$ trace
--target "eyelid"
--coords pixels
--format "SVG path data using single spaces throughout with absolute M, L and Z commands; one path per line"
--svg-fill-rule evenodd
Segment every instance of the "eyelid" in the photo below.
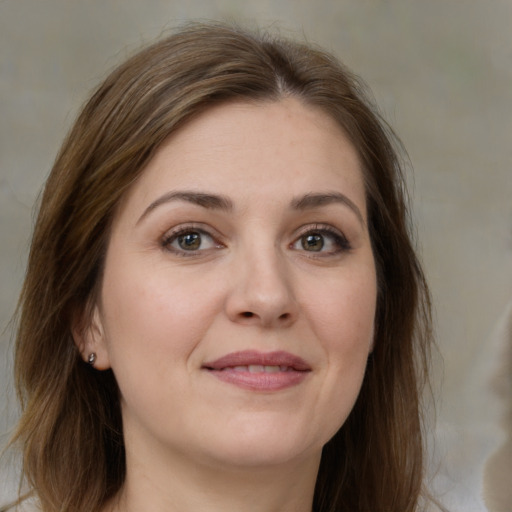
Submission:
M 350 251 L 352 248 L 350 242 L 344 233 L 339 229 L 329 224 L 316 223 L 302 226 L 296 232 L 294 240 L 290 245 L 291 249 L 296 245 L 304 235 L 316 233 L 323 235 L 330 235 L 338 246 L 338 250 L 333 252 L 319 251 L 318 252 L 301 249 L 302 252 L 308 253 L 308 257 L 318 258 L 331 256 Z
M 225 247 L 223 243 L 218 239 L 221 237 L 213 233 L 213 229 L 201 223 L 196 223 L 192 222 L 190 223 L 181 224 L 168 230 L 161 236 L 160 243 L 163 249 L 179 256 L 190 257 L 199 256 L 213 249 L 219 249 Z M 204 249 L 191 250 L 189 251 L 173 247 L 171 243 L 175 241 L 179 236 L 192 232 L 196 232 L 211 239 L 214 246 Z

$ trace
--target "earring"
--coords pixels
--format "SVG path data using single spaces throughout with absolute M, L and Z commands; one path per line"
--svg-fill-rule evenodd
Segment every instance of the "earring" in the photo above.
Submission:
M 87 362 L 93 367 L 96 360 L 96 353 L 93 352 L 89 354 Z

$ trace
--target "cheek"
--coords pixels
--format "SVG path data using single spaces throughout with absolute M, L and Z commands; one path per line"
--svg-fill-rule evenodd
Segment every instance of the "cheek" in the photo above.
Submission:
M 327 283 L 316 297 L 310 297 L 308 309 L 312 324 L 315 328 L 317 337 L 323 344 L 330 359 L 345 358 L 352 353 L 356 354 L 360 352 L 367 355 L 372 348 L 377 295 L 376 276 L 373 266 L 367 266 L 357 272 L 353 272 L 344 278 L 334 279 Z
M 113 368 L 119 372 L 123 370 L 122 365 L 129 365 L 136 360 L 139 366 L 152 365 L 158 368 L 165 361 L 182 359 L 191 353 L 202 337 L 216 313 L 220 303 L 215 286 L 205 286 L 205 281 L 198 282 L 186 275 L 181 276 L 162 269 L 158 271 L 153 267 L 146 272 L 140 265 L 131 272 L 129 265 L 120 265 L 105 276 L 102 297 L 103 322 L 105 329 L 105 336 Z
M 310 323 L 315 328 L 315 336 L 319 341 L 326 357 L 327 367 L 325 377 L 316 407 L 315 417 L 324 422 L 323 427 L 326 433 L 325 442 L 336 433 L 349 416 L 359 393 L 366 367 L 368 355 L 373 346 L 374 324 L 377 291 L 374 271 L 351 274 L 351 278 L 332 282 L 325 287 L 322 299 L 311 300 L 309 310 L 310 318 L 314 318 Z
M 195 359 L 191 355 L 199 345 L 215 316 L 219 306 L 218 287 L 205 285 L 205 279 L 201 280 L 201 286 L 189 276 L 170 273 L 168 268 L 152 266 L 148 271 L 140 264 L 136 268 L 120 265 L 105 275 L 102 305 L 106 344 L 111 367 L 118 383 L 122 398 L 124 419 L 137 417 L 136 424 L 148 421 L 165 424 L 170 421 L 162 404 L 172 404 L 179 409 L 181 397 L 187 396 L 187 385 Z

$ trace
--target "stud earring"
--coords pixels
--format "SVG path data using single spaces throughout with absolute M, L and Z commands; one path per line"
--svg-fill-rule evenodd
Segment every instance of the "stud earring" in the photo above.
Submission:
M 93 367 L 96 360 L 96 354 L 93 352 L 89 354 L 87 362 Z

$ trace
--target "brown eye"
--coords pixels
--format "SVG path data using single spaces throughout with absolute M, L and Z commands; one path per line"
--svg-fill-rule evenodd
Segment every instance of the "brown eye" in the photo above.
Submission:
M 327 225 L 313 225 L 309 231 L 306 231 L 293 242 L 290 247 L 295 250 L 303 251 L 307 253 L 312 253 L 311 256 L 323 256 L 327 257 L 336 255 L 350 250 L 351 246 L 344 234 L 339 230 Z
M 311 233 L 301 237 L 301 244 L 303 249 L 307 251 L 319 252 L 323 249 L 324 245 L 324 238 L 321 234 L 315 233 Z
M 183 234 L 177 237 L 177 244 L 181 249 L 189 251 L 194 250 L 198 250 L 201 246 L 202 241 L 201 238 L 201 234 L 197 232 L 191 232 Z
M 203 230 L 186 228 L 176 230 L 176 232 L 166 235 L 162 242 L 163 247 L 172 252 L 179 255 L 190 255 L 199 254 L 205 251 L 215 248 L 220 248 L 222 244 L 217 243 L 211 235 Z

